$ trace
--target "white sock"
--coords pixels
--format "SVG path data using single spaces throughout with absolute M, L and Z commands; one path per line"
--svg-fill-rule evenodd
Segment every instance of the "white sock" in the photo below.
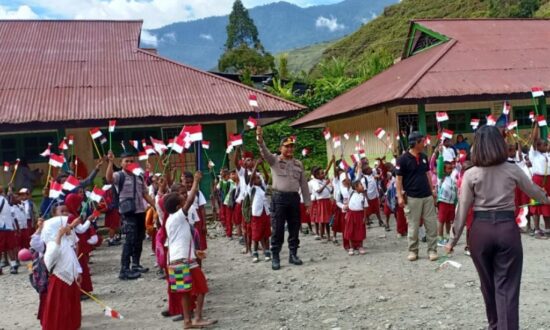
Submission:
M 17 265 L 16 262 L 17 261 L 11 260 L 10 261 L 10 265 L 11 267 L 15 267 Z

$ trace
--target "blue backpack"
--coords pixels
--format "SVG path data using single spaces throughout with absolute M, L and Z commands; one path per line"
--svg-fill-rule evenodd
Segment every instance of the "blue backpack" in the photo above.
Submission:
M 43 256 L 41 257 L 37 251 L 31 250 L 33 252 L 32 271 L 29 275 L 29 279 L 32 286 L 39 294 L 47 292 L 48 282 L 49 273 L 45 264 Z

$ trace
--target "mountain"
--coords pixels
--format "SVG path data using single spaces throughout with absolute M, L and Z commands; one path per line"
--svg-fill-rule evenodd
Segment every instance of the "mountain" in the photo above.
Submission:
M 300 48 L 290 50 L 282 52 L 276 55 L 276 59 L 281 56 L 286 56 L 288 61 L 288 68 L 289 72 L 299 73 L 300 72 L 309 72 L 321 59 L 325 50 L 337 41 L 327 41 Z
M 249 9 L 249 14 L 254 21 L 258 29 L 261 41 L 266 49 L 273 54 L 288 50 L 337 39 L 355 31 L 363 24 L 371 20 L 381 13 L 386 6 L 397 2 L 399 0 L 346 0 L 339 3 L 328 5 L 320 5 L 303 8 L 286 2 L 278 2 Z M 228 16 L 217 16 L 193 21 L 174 23 L 161 28 L 146 31 L 157 41 L 150 44 L 142 39 L 142 45 L 156 47 L 160 55 L 189 65 L 208 70 L 216 67 L 218 59 L 223 52 L 226 39 L 226 27 L 228 23 Z

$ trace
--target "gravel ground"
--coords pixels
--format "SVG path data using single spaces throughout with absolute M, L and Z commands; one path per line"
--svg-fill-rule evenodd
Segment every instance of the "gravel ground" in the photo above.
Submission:
M 460 269 L 451 268 L 435 271 L 438 262 L 429 262 L 425 251 L 426 245 L 422 244 L 421 260 L 411 263 L 406 260 L 406 238 L 397 238 L 394 231 L 387 233 L 380 227 L 367 230 L 366 255 L 351 257 L 340 247 L 314 240 L 312 235 L 302 236 L 299 254 L 304 261 L 304 266 L 288 266 L 286 244 L 281 256 L 283 268 L 274 273 L 267 262 L 251 264 L 251 258 L 240 254 L 241 245 L 221 237 L 221 229 L 210 229 L 209 256 L 204 265 L 210 288 L 205 308 L 205 317 L 219 320 L 216 329 L 485 329 L 484 306 L 475 269 L 469 257 L 457 252 L 453 258 L 464 266 Z M 161 316 L 160 311 L 166 307 L 166 284 L 151 271 L 138 281 L 121 282 L 117 278 L 119 267 L 120 247 L 103 247 L 94 253 L 92 268 L 95 295 L 125 316 L 124 320 L 114 320 L 103 316 L 102 308 L 90 300 L 82 303 L 83 316 L 82 329 L 179 329 L 181 325 Z M 550 281 L 550 241 L 539 241 L 524 234 L 523 241 L 525 254 L 520 313 L 522 329 L 550 329 L 550 309 L 548 288 Z M 36 314 L 38 297 L 28 282 L 27 271 L 22 267 L 20 275 L 0 275 L 0 329 L 39 329 Z M 154 260 L 145 252 L 145 266 L 152 266 Z M 462 251 L 462 246 L 458 246 L 456 251 Z

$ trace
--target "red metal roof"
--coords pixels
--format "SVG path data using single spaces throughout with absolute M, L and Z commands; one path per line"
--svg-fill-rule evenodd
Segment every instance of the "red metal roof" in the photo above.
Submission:
M 197 117 L 213 120 L 241 116 L 254 112 L 248 100 L 250 94 L 257 95 L 260 112 L 266 117 L 295 112 L 305 108 L 299 105 L 232 81 L 164 58 L 138 47 L 142 21 L 64 21 L 46 20 L 18 21 L 4 20 L 0 23 L 0 123 L 3 127 L 25 123 L 58 121 L 71 122 L 97 120 L 109 118 L 127 119 L 148 118 L 183 119 Z
M 450 40 L 440 45 L 406 58 L 373 78 L 296 121 L 292 125 L 315 124 L 359 110 L 367 110 L 372 107 L 394 102 L 409 103 L 430 99 L 444 102 L 445 98 L 470 97 L 481 97 L 493 95 L 511 96 L 516 95 L 527 96 L 532 86 L 542 87 L 546 91 L 550 90 L 550 32 L 550 20 L 484 19 L 442 19 L 440 20 L 418 20 L 411 23 L 417 23 L 433 31 L 447 36 Z

